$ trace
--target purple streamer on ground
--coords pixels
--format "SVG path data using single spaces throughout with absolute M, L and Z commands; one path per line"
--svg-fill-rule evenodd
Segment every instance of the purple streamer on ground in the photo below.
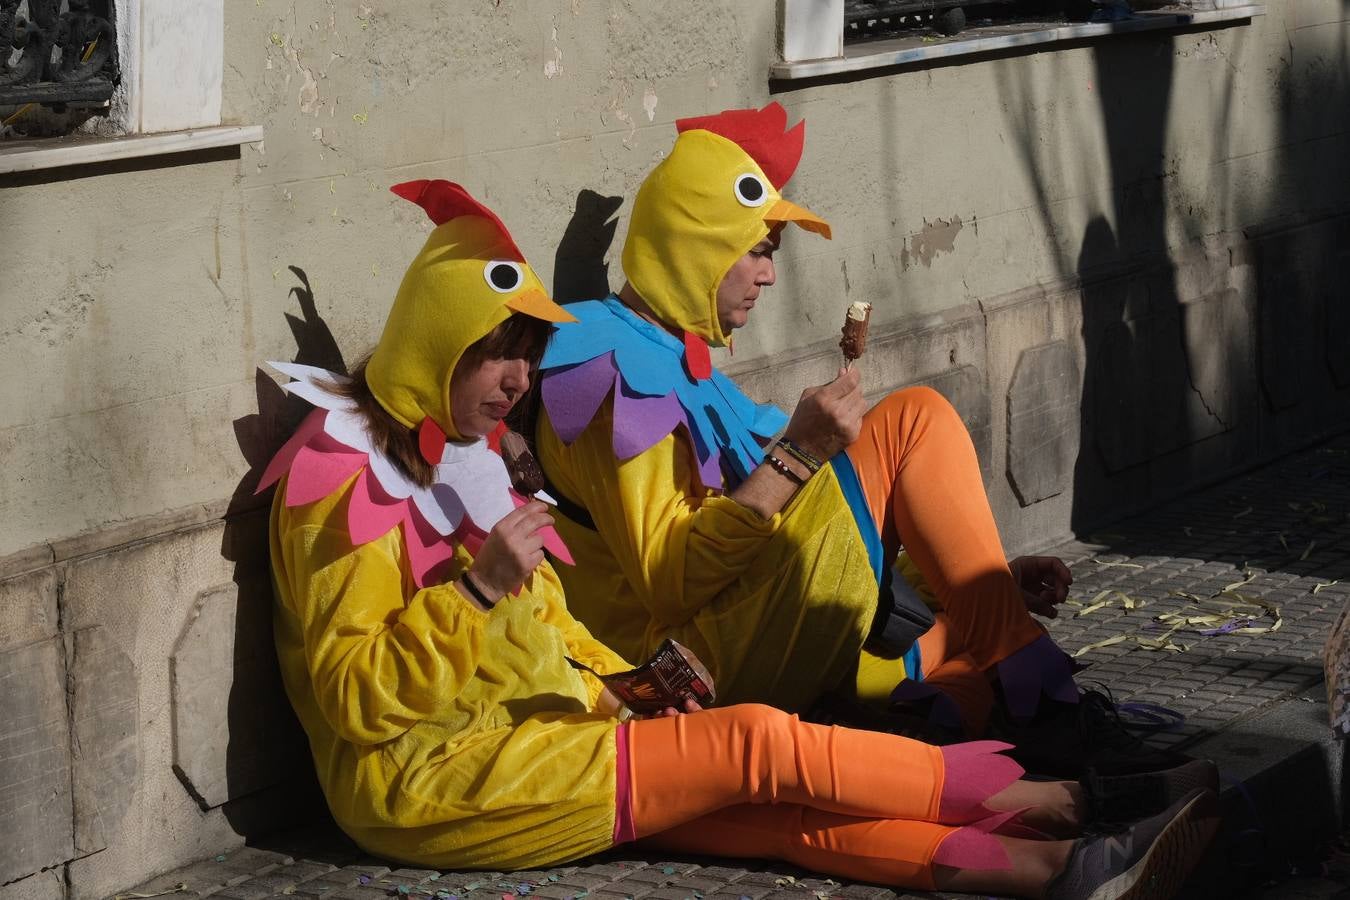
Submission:
M 1217 628 L 1199 631 L 1198 633 L 1203 636 L 1212 636 L 1229 634 L 1241 628 L 1252 626 L 1254 620 L 1250 618 L 1240 618 L 1231 621 Z

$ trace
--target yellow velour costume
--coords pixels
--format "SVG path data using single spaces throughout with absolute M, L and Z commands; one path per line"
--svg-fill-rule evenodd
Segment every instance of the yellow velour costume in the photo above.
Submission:
M 802 153 L 803 123 L 786 130 L 786 111 L 775 102 L 760 110 L 736 110 L 676 123 L 679 135 L 671 152 L 650 174 L 635 197 L 623 259 L 626 279 L 662 326 L 641 317 L 616 296 L 568 306 L 578 322 L 560 325 L 541 364 L 543 411 L 536 433 L 541 463 L 560 502 L 558 526 L 578 562 L 562 574 L 574 612 L 606 643 L 631 659 L 644 657 L 670 635 L 694 649 L 708 664 L 726 702 L 761 701 L 790 710 L 806 709 L 824 690 L 853 687 L 864 701 L 926 703 L 940 723 L 980 731 L 994 701 L 994 675 L 1014 716 L 1032 716 L 1044 694 L 1067 704 L 1078 700 L 1068 661 L 1030 615 L 1006 561 L 968 433 L 952 406 L 931 389 L 913 388 L 891 393 L 864 417 L 860 437 L 808 480 L 782 511 L 765 520 L 727 496 L 762 462 L 766 446 L 788 420 L 778 409 L 754 403 L 710 365 L 707 345 L 728 343 L 718 319 L 717 292 L 729 269 L 785 221 L 829 237 L 827 224 L 779 194 Z M 928 592 L 936 612 L 902 602 L 906 580 Z M 881 659 L 862 649 L 869 637 L 901 659 Z M 902 542 L 913 562 L 892 574 Z
M 645 658 L 668 635 L 692 648 L 710 667 L 725 702 L 762 701 L 790 710 L 802 710 L 824 690 L 839 684 L 855 665 L 876 610 L 881 564 L 876 528 L 859 529 L 857 513 L 869 524 L 852 470 L 828 465 L 778 515 L 766 520 L 724 495 L 760 463 L 764 443 L 787 422 L 780 410 L 751 403 L 736 386 L 708 364 L 707 344 L 727 344 L 718 320 L 716 292 L 729 267 L 784 221 L 829 237 L 829 226 L 812 213 L 782 198 L 779 190 L 795 168 L 802 149 L 803 123 L 787 131 L 785 110 L 775 103 L 764 108 L 680 121 L 673 151 L 645 180 L 634 202 L 623 258 L 625 276 L 660 320 L 684 331 L 683 341 L 635 314 L 615 297 L 568 306 L 580 323 L 561 326 L 543 360 L 543 414 L 536 433 L 541 463 L 562 502 L 558 527 L 580 564 L 561 573 L 576 614 L 611 646 L 631 658 Z M 889 690 L 905 670 L 891 661 Z
M 269 467 L 261 484 L 282 483 L 273 504 L 271 548 L 276 594 L 275 637 L 286 689 L 306 732 L 322 786 L 337 823 L 363 848 L 385 858 L 422 866 L 509 869 L 554 865 L 637 838 L 680 851 L 787 860 L 834 875 L 932 889 L 937 868 L 1008 868 L 1009 855 L 990 832 L 1005 827 L 1012 813 L 994 813 L 984 804 L 1022 773 L 995 741 L 936 748 L 907 738 L 809 724 L 772 707 L 750 704 L 625 723 L 594 710 L 602 684 L 568 664 L 568 656 L 603 674 L 629 668 L 569 614 L 555 570 L 543 562 L 521 589 L 484 612 L 453 586 L 495 523 L 525 499 L 512 492 L 503 462 L 487 440 L 467 440 L 452 427 L 453 367 L 467 348 L 514 312 L 560 322 L 571 317 L 545 297 L 499 221 L 454 184 L 421 181 L 395 190 L 425 206 L 438 226 L 407 273 L 366 376 L 370 394 L 406 427 L 418 426 L 421 453 L 436 469 L 429 488 L 411 481 L 374 445 L 358 402 L 333 388 L 339 376 L 292 364 L 273 364 L 294 379 L 286 388 L 318 406 Z M 567 555 L 556 535 L 546 531 L 544 544 L 557 556 Z
M 353 402 L 327 388 L 340 377 L 301 366 L 277 366 L 296 380 L 286 387 L 318 407 L 269 467 L 261 487 L 280 480 L 271 518 L 271 552 L 276 595 L 275 638 L 287 691 L 309 739 L 320 782 L 337 823 L 364 849 L 391 859 L 429 866 L 513 868 L 553 864 L 611 847 L 615 828 L 617 719 L 592 711 L 601 685 L 568 665 L 569 656 L 604 674 L 630 668 L 569 615 L 557 576 L 545 562 L 520 590 L 485 613 L 467 601 L 453 585 L 494 523 L 525 499 L 512 493 L 501 458 L 485 440 L 465 441 L 455 431 L 451 416 L 452 372 L 463 351 L 516 311 L 555 322 L 571 318 L 547 297 L 497 217 L 449 182 L 415 182 L 394 191 L 425 206 L 437 226 L 407 272 L 366 375 L 371 392 L 401 423 L 418 427 L 423 456 L 436 464 L 436 483 L 425 489 L 408 480 L 371 442 Z M 556 555 L 566 552 L 553 534 L 547 543 Z

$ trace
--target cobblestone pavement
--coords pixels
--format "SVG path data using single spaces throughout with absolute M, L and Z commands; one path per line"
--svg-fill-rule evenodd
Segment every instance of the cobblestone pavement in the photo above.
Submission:
M 1075 576 L 1071 606 L 1050 629 L 1069 652 L 1112 640 L 1079 656 L 1089 667 L 1079 680 L 1104 684 L 1119 702 L 1153 703 L 1181 712 L 1187 720 L 1176 730 L 1153 732 L 1148 739 L 1162 746 L 1185 747 L 1317 684 L 1321 677 L 1321 646 L 1350 592 L 1350 434 L 1102 530 L 1086 539 L 1044 549 L 1068 561 Z M 708 860 L 661 860 L 625 853 L 538 872 L 465 873 L 393 868 L 363 854 L 330 825 L 271 840 L 265 849 L 250 846 L 158 877 L 117 900 L 171 892 L 174 897 L 210 896 L 215 900 L 257 900 L 284 895 L 309 900 L 513 900 L 524 897 L 558 900 L 886 900 L 902 895 L 884 888 L 817 878 L 775 862 L 748 866 Z M 1252 614 L 1251 628 L 1279 628 L 1258 633 L 1198 634 L 1216 627 L 1215 619 L 1191 623 L 1168 635 L 1155 617 L 1170 614 L 1191 618 L 1228 611 Z M 1341 889 L 1323 880 L 1304 881 L 1286 891 L 1267 890 L 1262 897 L 1332 897 Z

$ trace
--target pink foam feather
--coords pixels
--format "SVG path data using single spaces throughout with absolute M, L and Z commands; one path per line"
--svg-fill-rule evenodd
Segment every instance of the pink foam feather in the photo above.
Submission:
M 414 506 L 410 506 L 409 513 L 403 520 L 404 544 L 407 550 L 410 568 L 415 584 L 420 588 L 427 586 L 429 574 L 438 566 L 453 557 L 455 545 L 450 538 L 439 535 L 433 527 L 423 519 Z
M 323 409 L 315 409 L 308 414 L 292 436 L 280 449 L 268 464 L 254 493 L 258 494 L 270 487 L 289 471 L 298 452 L 317 434 L 321 432 L 328 411 Z
M 551 525 L 541 530 L 541 535 L 545 549 L 557 559 L 568 565 L 574 565 L 574 559 L 561 537 Z M 529 500 L 514 490 L 510 490 L 510 495 L 514 505 L 518 508 L 526 504 Z M 470 551 L 476 553 L 476 548 Z
M 984 801 L 1003 790 L 1023 775 L 1025 770 L 1014 761 L 998 752 L 1012 748 L 1008 744 L 996 741 L 975 741 L 941 747 L 945 773 L 938 817 L 938 821 L 949 824 L 965 824 L 988 815 Z
M 453 535 L 454 540 L 466 549 L 471 556 L 477 556 L 486 540 L 486 535 L 466 521 Z
M 350 497 L 348 516 L 348 528 L 352 544 L 358 546 L 375 540 L 385 535 L 407 516 L 410 501 L 406 499 L 396 499 L 388 495 L 379 485 L 377 480 L 371 476 L 369 468 L 363 468 Z
M 933 860 L 935 864 L 961 869 L 984 870 L 1007 870 L 1012 868 L 1011 862 L 1002 844 L 994 837 L 975 827 L 962 827 L 949 834 L 938 847 Z
M 297 452 L 292 464 L 287 484 L 286 505 L 292 507 L 314 502 L 328 496 L 360 470 L 368 461 L 367 453 L 351 450 L 321 434 L 315 437 Z
M 543 543 L 545 548 L 558 560 L 567 565 L 575 565 L 574 560 L 563 540 L 553 527 L 549 526 L 542 530 Z

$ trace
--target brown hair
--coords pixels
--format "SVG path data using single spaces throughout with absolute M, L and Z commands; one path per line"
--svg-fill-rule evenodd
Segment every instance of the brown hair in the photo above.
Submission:
M 374 449 L 390 459 L 401 473 L 421 487 L 429 487 L 434 481 L 434 468 L 421 455 L 416 429 L 406 427 L 381 405 L 372 392 L 367 379 L 367 368 L 372 355 L 368 354 L 352 369 L 349 382 L 334 382 L 327 385 L 334 394 L 353 400 L 365 424 Z M 522 314 L 512 314 L 485 336 L 466 348 L 457 366 L 476 366 L 489 359 L 521 358 L 529 360 L 532 371 L 541 359 L 552 330 L 551 323 Z M 526 396 L 517 405 L 518 410 L 527 406 L 531 398 Z

